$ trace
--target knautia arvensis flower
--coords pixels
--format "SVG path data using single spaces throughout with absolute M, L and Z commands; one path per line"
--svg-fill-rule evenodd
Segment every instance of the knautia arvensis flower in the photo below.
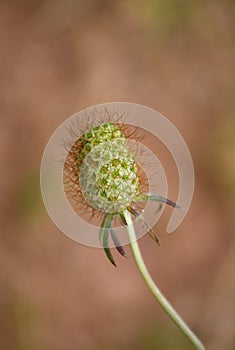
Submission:
M 126 210 L 135 218 L 141 221 L 146 230 L 155 241 L 160 243 L 156 235 L 146 222 L 140 210 L 138 210 L 138 204 L 143 203 L 150 200 L 168 204 L 174 207 L 178 207 L 174 202 L 159 195 L 146 192 L 146 183 L 140 166 L 137 161 L 134 153 L 127 141 L 130 134 L 130 131 L 126 125 L 122 123 L 116 123 L 111 121 L 105 122 L 100 121 L 98 124 L 90 125 L 82 134 L 73 145 L 68 154 L 64 167 L 66 183 L 65 189 L 69 195 L 71 191 L 81 205 L 92 209 L 92 214 L 102 214 L 102 221 L 99 234 L 100 242 L 103 247 L 106 254 L 111 263 L 116 266 L 108 244 L 109 234 L 112 237 L 114 244 L 121 255 L 126 256 L 124 251 L 115 232 L 114 221 L 118 217 L 122 225 L 127 225 L 124 213 Z
M 157 301 L 197 350 L 205 350 L 204 346 L 166 299 L 152 278 L 146 266 L 140 250 L 134 225 L 135 218 L 141 223 L 144 233 L 148 232 L 153 239 L 158 243 L 158 239 L 152 228 L 156 222 L 154 213 L 149 210 L 149 201 L 157 202 L 159 211 L 164 203 L 175 208 L 179 206 L 174 202 L 155 193 L 155 176 L 153 183 L 145 163 L 147 158 L 145 152 L 142 159 L 130 143 L 131 139 L 144 145 L 143 140 L 136 131 L 140 130 L 149 132 L 163 142 L 175 160 L 179 174 L 179 193 L 178 200 L 185 207 L 181 212 L 174 211 L 167 229 L 168 234 L 173 232 L 183 219 L 191 203 L 194 185 L 194 173 L 192 160 L 188 148 L 179 132 L 169 120 L 157 112 L 144 106 L 127 103 L 117 102 L 91 107 L 71 117 L 57 129 L 50 139 L 44 153 L 41 168 L 41 186 L 44 202 L 51 218 L 64 233 L 74 240 L 90 245 L 103 247 L 106 255 L 113 265 L 116 266 L 110 248 L 112 238 L 115 247 L 121 255 L 125 256 L 125 252 L 120 242 L 129 243 L 137 266 L 147 286 Z M 90 223 L 94 217 L 99 220 L 99 240 L 97 233 L 97 220 L 94 226 Z M 128 240 L 124 241 L 119 232 L 124 230 L 127 234 Z M 145 215 L 151 213 L 148 218 L 151 223 L 151 228 L 147 223 L 143 214 L 145 209 Z M 62 155 L 60 148 L 66 146 L 66 153 Z M 129 119 L 132 114 L 135 119 L 135 124 Z M 160 163 L 153 162 L 155 169 Z M 71 138 L 67 138 L 68 130 Z M 164 191 L 164 183 L 160 188 Z

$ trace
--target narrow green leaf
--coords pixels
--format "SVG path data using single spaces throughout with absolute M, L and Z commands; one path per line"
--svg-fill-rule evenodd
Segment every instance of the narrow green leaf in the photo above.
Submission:
M 119 213 L 119 218 L 122 224 L 126 226 L 127 226 L 127 223 L 124 215 L 121 211 L 121 213 Z
M 111 227 L 110 231 L 113 241 L 117 250 L 122 256 L 127 257 L 127 256 L 124 250 L 119 241 L 114 229 L 112 228 Z
M 167 204 L 175 208 L 181 209 L 179 208 L 181 208 L 178 204 L 171 200 L 163 197 L 157 194 L 145 193 L 147 194 L 143 194 L 143 196 L 137 198 L 136 200 L 137 202 L 152 201 L 157 201 L 162 203 Z
M 116 264 L 111 253 L 108 243 L 108 238 L 111 226 L 112 226 L 112 223 L 115 217 L 115 214 L 113 213 L 109 213 L 104 215 L 104 218 L 101 225 L 100 230 L 99 236 L 100 242 L 104 249 L 106 255 L 110 262 L 116 267 Z
M 149 226 L 144 217 L 142 214 L 132 207 L 127 207 L 128 211 L 138 219 L 139 219 L 143 226 L 147 231 L 147 232 L 156 243 L 160 246 L 160 242 L 157 236 L 151 227 Z

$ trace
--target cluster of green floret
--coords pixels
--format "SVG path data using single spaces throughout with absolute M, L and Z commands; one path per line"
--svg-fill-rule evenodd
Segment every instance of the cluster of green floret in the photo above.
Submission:
M 140 182 L 138 176 L 138 170 L 134 156 L 127 145 L 124 135 L 118 126 L 110 123 L 104 123 L 94 127 L 85 133 L 80 140 L 81 150 L 78 155 L 78 164 L 81 165 L 80 172 L 80 185 L 84 196 L 88 203 L 95 209 L 105 212 L 114 212 L 118 213 L 130 205 L 133 200 L 140 194 Z
M 102 143 L 115 139 L 121 139 L 125 138 L 119 127 L 111 123 L 101 123 L 103 124 L 93 127 L 87 131 L 85 133 L 82 137 L 79 138 L 79 142 L 81 146 L 81 150 L 79 152 L 78 156 L 78 160 L 79 164 L 81 164 L 89 152 L 96 146 Z

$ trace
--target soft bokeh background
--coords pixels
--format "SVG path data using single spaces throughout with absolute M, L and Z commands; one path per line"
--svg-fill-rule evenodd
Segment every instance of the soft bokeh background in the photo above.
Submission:
M 118 266 L 116 271 L 105 257 L 102 250 L 79 245 L 61 234 L 50 220 L 42 203 L 39 185 L 39 167 L 44 147 L 55 128 L 69 116 L 88 106 L 111 101 L 127 101 L 146 105 L 161 112 L 171 120 L 183 135 L 190 149 L 195 164 L 196 178 L 195 195 L 188 216 L 174 235 L 168 237 L 164 232 L 170 212 L 166 212 L 157 229 L 162 242 L 162 248 L 157 247 L 148 236 L 139 240 L 142 251 L 153 277 L 181 314 L 211 350 L 231 350 L 235 348 L 235 284 L 234 280 L 235 260 L 234 214 L 235 194 L 235 124 L 234 75 L 235 71 L 234 16 L 235 1 L 231 0 L 188 1 L 184 0 L 111 1 L 107 0 L 0 0 L 0 230 L 1 234 L 0 255 L 0 348 L 4 350 L 127 349 L 193 349 L 189 343 L 157 305 L 138 273 L 128 248 L 129 260 L 115 255 Z M 172 169 L 170 159 L 166 156 L 166 169 Z M 174 184 L 174 171 L 167 175 Z M 177 192 L 177 188 L 170 191 L 174 196 Z M 159 148 L 159 156 L 165 152 Z

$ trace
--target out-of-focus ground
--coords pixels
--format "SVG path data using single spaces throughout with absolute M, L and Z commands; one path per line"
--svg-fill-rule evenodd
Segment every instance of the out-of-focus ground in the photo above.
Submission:
M 154 279 L 210 350 L 231 350 L 235 348 L 235 284 L 234 280 L 235 260 L 234 212 L 235 196 L 235 124 L 234 75 L 235 71 L 234 16 L 235 3 L 231 0 L 185 1 L 162 0 L 156 1 L 61 0 L 57 1 L 1 0 L 0 5 L 0 235 L 0 348 L 6 350 L 145 349 L 193 349 L 190 345 L 157 305 L 138 273 L 128 248 L 129 260 L 115 255 L 118 266 L 117 270 L 107 261 L 102 250 L 79 245 L 60 233 L 48 216 L 42 202 L 39 186 L 39 167 L 44 147 L 55 128 L 71 115 L 88 106 L 111 101 L 127 101 L 145 105 L 157 110 L 169 118 L 179 130 L 189 146 L 195 164 L 196 182 L 194 198 L 188 216 L 172 237 L 164 234 L 170 210 L 166 213 L 157 228 L 162 242 L 161 249 L 147 236 L 140 240 L 141 249 Z M 175 184 L 176 169 L 168 174 L 170 183 Z M 166 169 L 170 169 L 170 160 L 166 154 Z M 171 189 L 173 199 L 177 193 L 177 189 Z

